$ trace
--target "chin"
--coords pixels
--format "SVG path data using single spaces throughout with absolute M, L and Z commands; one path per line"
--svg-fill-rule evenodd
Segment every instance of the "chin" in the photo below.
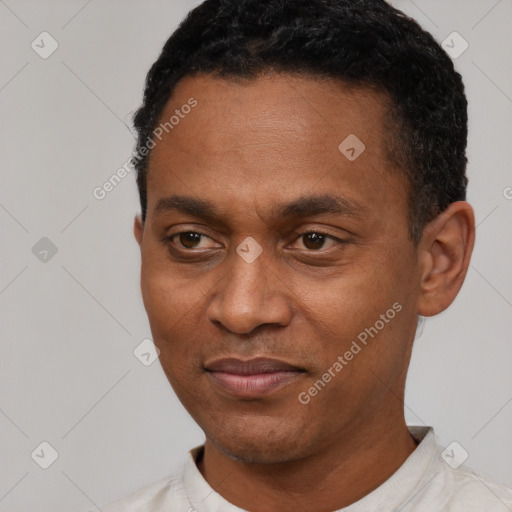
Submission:
M 297 453 L 292 453 L 290 449 L 279 442 L 279 449 L 271 444 L 267 440 L 264 446 L 252 443 L 242 442 L 236 445 L 232 442 L 222 444 L 216 443 L 217 447 L 227 456 L 234 460 L 248 464 L 275 464 L 289 462 L 301 457 Z
M 208 439 L 222 452 L 227 456 L 238 461 L 250 464 L 272 464 L 288 462 L 299 459 L 306 456 L 304 439 L 300 433 L 300 428 L 291 429 L 288 425 L 284 430 L 282 420 L 278 426 L 267 425 L 267 429 L 261 425 L 252 424 L 254 426 L 241 425 L 228 428 L 224 425 L 222 430 L 214 429 L 204 430 Z

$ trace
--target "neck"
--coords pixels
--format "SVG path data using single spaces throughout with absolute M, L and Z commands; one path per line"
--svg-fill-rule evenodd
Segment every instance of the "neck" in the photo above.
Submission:
M 368 422 L 343 432 L 325 449 L 299 460 L 276 464 L 250 464 L 228 457 L 208 438 L 205 443 L 204 455 L 196 465 L 210 486 L 232 504 L 254 512 L 272 512 L 301 509 L 313 512 L 326 512 L 345 507 L 361 499 L 386 481 L 404 462 L 417 446 L 407 429 L 402 411 L 400 421 L 383 420 Z

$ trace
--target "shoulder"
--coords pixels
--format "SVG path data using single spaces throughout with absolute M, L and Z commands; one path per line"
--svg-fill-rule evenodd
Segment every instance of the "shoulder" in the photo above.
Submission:
M 447 450 L 451 445 L 444 448 L 438 443 L 432 427 L 409 426 L 410 432 L 419 444 L 416 450 L 399 470 L 402 481 L 415 481 L 414 485 L 410 488 L 400 509 L 404 511 L 429 512 L 440 510 L 444 512 L 512 512 L 512 490 L 503 485 L 498 483 L 491 477 L 476 472 L 469 467 L 459 462 L 453 449 Z
M 454 469 L 445 466 L 442 472 L 442 477 L 436 487 L 442 498 L 443 504 L 443 509 L 452 512 L 505 512 L 512 509 L 512 490 L 488 477 L 477 473 L 468 467 L 464 466 Z
M 186 511 L 188 506 L 188 502 L 183 487 L 181 473 L 177 472 L 176 473 L 147 486 L 141 488 L 125 496 L 118 500 L 109 503 L 101 507 L 102 512 L 146 512 L 149 510 L 156 512 L 162 511 L 171 512 L 175 510 Z M 173 507 L 169 508 L 171 502 Z

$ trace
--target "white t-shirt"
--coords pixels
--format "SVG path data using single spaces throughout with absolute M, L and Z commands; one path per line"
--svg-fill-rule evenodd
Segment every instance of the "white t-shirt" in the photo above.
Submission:
M 408 426 L 410 432 L 419 444 L 415 450 L 392 476 L 376 489 L 358 501 L 340 510 L 347 512 L 512 512 L 512 491 L 486 478 L 481 477 L 463 465 L 458 465 L 464 453 L 460 446 L 448 446 L 442 458 L 442 449 L 438 446 L 432 427 Z M 199 446 L 189 451 L 181 472 L 131 494 L 120 500 L 102 507 L 103 512 L 242 512 L 242 509 L 231 504 L 211 488 L 199 471 L 194 460 L 203 446 Z

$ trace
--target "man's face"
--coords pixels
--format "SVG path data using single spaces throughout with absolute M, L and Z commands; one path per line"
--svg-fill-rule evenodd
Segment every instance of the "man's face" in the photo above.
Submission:
M 241 83 L 205 76 L 187 77 L 178 84 L 160 120 L 175 119 L 150 153 L 147 215 L 143 231 L 138 235 L 142 253 L 141 289 L 155 344 L 161 349 L 160 362 L 179 399 L 216 447 L 231 456 L 249 461 L 272 462 L 294 460 L 325 449 L 348 433 L 398 417 L 404 413 L 400 399 L 416 324 L 419 271 L 417 255 L 408 237 L 407 185 L 402 173 L 389 165 L 385 152 L 384 97 L 363 89 L 350 90 L 339 83 L 279 75 Z M 244 361 L 259 357 L 276 359 L 283 364 L 240 368 L 215 362 L 229 357 Z M 191 201 L 164 201 L 172 195 L 210 203 L 212 211 L 182 208 Z M 325 197 L 337 198 L 340 210 L 332 213 L 326 206 L 334 206 Z M 181 108 L 192 98 L 198 102 L 193 108 Z

